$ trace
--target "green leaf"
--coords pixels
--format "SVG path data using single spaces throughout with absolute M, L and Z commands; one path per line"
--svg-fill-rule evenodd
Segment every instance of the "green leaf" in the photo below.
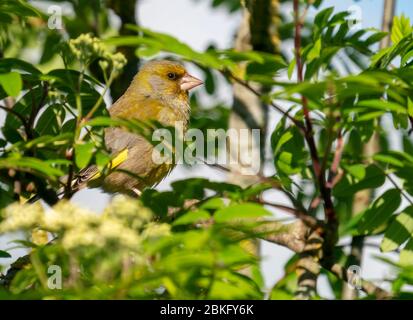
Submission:
M 20 74 L 28 74 L 32 76 L 36 75 L 36 77 L 41 75 L 41 73 L 36 67 L 29 63 L 25 61 L 19 59 L 11 58 L 4 58 L 0 60 L 0 68 L 1 70 L 12 71 L 19 71 Z
M 210 214 L 207 211 L 203 210 L 195 210 L 197 211 L 192 211 L 185 214 L 181 216 L 173 222 L 174 227 L 175 226 L 180 225 L 193 224 L 198 223 L 204 220 L 207 220 L 211 218 Z
M 277 142 L 274 150 L 274 154 L 277 154 L 283 145 L 293 138 L 293 133 L 290 131 L 286 131 L 280 138 Z
M 248 277 L 239 273 L 226 271 L 227 272 L 220 272 L 216 279 L 211 286 L 211 290 L 207 298 L 210 299 L 224 300 L 233 299 L 237 300 L 254 299 L 262 299 L 263 295 L 256 283 L 255 283 Z
M 380 41 L 381 40 L 389 34 L 386 32 L 376 32 L 370 36 L 365 40 L 364 44 L 368 45 L 368 46 Z
M 319 38 L 314 44 L 310 50 L 307 55 L 307 62 L 309 63 L 316 59 L 320 57 L 321 49 L 322 45 L 321 38 Z
M 400 258 L 399 263 L 404 266 L 413 266 L 413 239 L 412 237 L 400 253 Z
M 30 241 L 24 240 L 14 240 L 12 241 L 11 242 L 11 243 L 15 243 L 20 245 L 24 248 L 37 248 L 38 246 L 38 245 Z
M 270 141 L 274 151 L 274 163 L 278 173 L 287 175 L 287 176 L 300 173 L 304 171 L 306 167 L 306 154 L 304 140 L 302 135 L 296 127 L 289 127 L 285 129 L 283 123 L 280 123 L 273 133 Z
M 22 157 L 14 153 L 12 156 L 6 158 L 0 159 L 0 168 L 11 168 L 18 169 L 24 171 L 30 171 L 32 170 L 46 176 L 51 179 L 56 179 L 56 177 L 64 175 L 62 171 L 52 166 L 52 165 L 55 160 L 44 161 L 36 158 L 26 157 Z
M 17 97 L 21 91 L 23 86 L 23 83 L 20 74 L 16 72 L 10 72 L 8 73 L 0 74 L 0 83 L 7 94 L 12 97 Z
M 296 58 L 292 59 L 288 67 L 288 78 L 291 80 L 293 73 L 295 69 L 296 63 L 296 59 L 294 59 Z
M 31 5 L 26 1 L 18 0 L 14 0 L 16 1 L 1 1 L 0 4 L 0 11 L 5 12 L 11 12 L 21 17 L 40 17 L 45 18 L 45 15 L 42 13 L 36 8 Z
M 360 164 L 354 164 L 356 165 L 345 166 L 343 165 L 347 171 L 348 172 L 357 179 L 361 180 L 365 178 L 366 174 L 366 169 L 364 165 Z
M 20 119 L 13 115 L 9 113 L 7 114 L 5 123 L 1 130 L 4 136 L 9 142 L 14 143 L 22 140 L 22 137 L 17 129 L 19 129 L 23 125 Z M 13 110 L 23 116 L 30 114 L 31 107 L 18 101 L 13 107 Z
M 103 170 L 106 165 L 109 164 L 110 160 L 111 160 L 111 156 L 104 152 L 100 151 L 98 153 L 97 151 L 95 158 L 96 156 L 96 165 L 98 166 L 99 170 Z
M 402 211 L 392 222 L 386 231 L 380 247 L 383 252 L 395 250 L 413 235 L 413 206 L 409 206 Z
M 377 154 L 373 156 L 373 158 L 376 162 L 377 161 L 392 165 L 398 167 L 403 167 L 403 162 L 395 157 L 391 155 L 387 154 Z
M 404 114 L 408 113 L 405 107 L 393 102 L 386 101 L 377 99 L 378 100 L 366 100 L 362 101 L 357 104 L 357 107 L 364 107 L 374 109 L 379 109 L 385 111 L 391 111 L 398 112 Z
M 382 111 L 376 111 L 374 112 L 367 112 L 362 114 L 358 116 L 357 117 L 355 122 L 358 123 L 362 122 L 366 122 L 372 120 L 380 118 L 386 112 Z
M 160 47 L 156 45 L 152 46 L 142 46 L 137 49 L 136 52 L 135 52 L 138 57 L 143 58 L 147 58 L 152 57 L 156 55 L 161 51 L 161 47 Z
M 372 205 L 366 210 L 361 218 L 358 228 L 359 232 L 364 235 L 373 234 L 383 226 L 398 208 L 401 202 L 401 196 L 399 190 L 395 189 L 392 189 L 385 192 L 384 194 L 374 201 Z
M 72 139 L 72 134 L 70 133 L 63 133 L 65 134 L 53 135 L 44 135 L 26 142 L 28 143 L 21 144 L 21 147 L 25 149 L 30 149 L 34 147 L 39 148 L 43 148 L 47 146 L 62 146 L 69 143 Z M 20 147 L 20 144 L 16 144 L 13 146 L 17 147 Z
M 76 127 L 76 119 L 74 118 L 67 120 L 63 125 L 61 129 L 61 130 L 63 133 L 74 132 L 74 131 Z
M 246 74 L 245 79 L 271 85 L 275 82 L 273 79 L 281 69 L 283 69 L 287 67 L 283 59 L 277 55 L 253 51 L 255 52 L 248 52 L 254 54 L 254 57 L 257 56 L 257 59 L 251 60 L 248 64 L 246 70 Z
M 240 204 L 231 205 L 228 207 L 219 210 L 215 213 L 214 218 L 217 222 L 228 222 L 232 220 L 243 219 L 254 219 L 267 216 L 271 216 L 271 213 L 261 206 L 257 204 L 251 203 L 246 203 Z
M 413 117 L 413 102 L 409 97 L 408 99 L 408 109 L 407 107 L 408 115 L 411 117 Z
M 200 208 L 206 210 L 213 210 L 220 209 L 225 207 L 225 205 L 224 201 L 220 198 L 218 198 L 214 197 L 206 201 L 201 204 Z
M 52 105 L 48 107 L 41 115 L 38 120 L 35 127 L 37 132 L 41 135 L 57 135 L 61 129 L 59 124 L 63 122 L 66 113 L 64 108 L 60 105 L 56 104 L 57 105 Z
M 75 160 L 76 166 L 80 169 L 82 169 L 86 167 L 89 163 L 93 155 L 94 145 L 92 142 L 86 142 L 88 143 L 78 144 L 75 147 Z
M 11 258 L 11 256 L 8 252 L 0 250 L 0 258 Z
M 371 165 L 366 168 L 366 173 L 364 179 L 353 179 L 348 176 L 343 177 L 338 184 L 334 187 L 333 192 L 334 196 L 339 198 L 343 198 L 351 196 L 357 192 L 364 189 L 372 189 L 380 187 L 385 181 L 385 174 L 375 165 Z
M 334 7 L 329 7 L 321 11 L 315 16 L 314 23 L 317 26 L 321 29 L 327 22 L 329 18 L 333 12 L 334 11 Z
M 128 28 L 140 33 L 141 35 L 116 37 L 105 40 L 106 44 L 120 46 L 118 45 L 130 46 L 145 46 L 145 53 L 152 53 L 157 50 L 176 54 L 189 61 L 197 62 L 206 67 L 209 67 L 217 69 L 222 69 L 228 62 L 230 66 L 236 65 L 228 60 L 220 59 L 219 54 L 214 54 L 212 50 L 204 53 L 201 53 L 194 50 L 191 47 L 175 38 L 170 35 L 153 31 L 145 28 L 138 27 L 134 25 L 128 25 Z
M 410 23 L 410 19 L 403 14 L 400 16 L 395 16 L 393 20 L 393 24 L 391 34 L 391 39 L 394 45 L 400 42 L 400 40 L 407 36 L 411 35 L 413 30 Z

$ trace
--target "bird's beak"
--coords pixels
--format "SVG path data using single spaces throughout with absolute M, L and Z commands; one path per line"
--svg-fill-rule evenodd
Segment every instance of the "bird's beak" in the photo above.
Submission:
M 186 91 L 188 91 L 198 86 L 203 84 L 203 81 L 192 76 L 188 74 L 185 74 L 182 78 L 180 82 L 180 86 L 181 90 Z

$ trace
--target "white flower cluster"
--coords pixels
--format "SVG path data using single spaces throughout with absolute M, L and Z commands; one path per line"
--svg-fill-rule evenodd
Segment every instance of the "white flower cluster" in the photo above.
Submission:
M 76 58 L 86 64 L 90 63 L 93 58 L 99 58 L 104 59 L 99 61 L 99 64 L 103 70 L 106 70 L 109 65 L 112 65 L 114 71 L 118 72 L 123 69 L 127 62 L 125 56 L 121 53 L 112 53 L 107 49 L 99 38 L 94 37 L 90 34 L 82 34 L 75 39 L 69 40 L 69 46 L 70 50 Z
M 0 233 L 20 230 L 21 229 L 26 230 L 35 228 L 40 225 L 44 224 L 44 212 L 42 207 L 39 202 L 29 206 L 23 206 L 17 203 L 15 203 L 10 205 L 3 210 L 2 216 L 4 220 L 0 224 Z
M 139 201 L 135 201 L 125 196 L 121 195 L 118 195 L 113 198 L 111 202 L 106 208 L 104 213 L 107 217 L 121 220 L 128 224 L 131 228 L 136 230 L 140 228 L 145 224 L 149 222 L 152 218 L 152 212 L 147 208 L 143 207 Z
M 87 61 L 94 57 L 99 57 L 104 55 L 105 49 L 103 45 L 99 39 L 90 35 L 92 34 L 81 34 L 75 39 L 69 40 L 69 47 L 74 56 L 78 59 L 83 61 Z
M 68 201 L 63 200 L 46 212 L 39 203 L 33 204 L 13 204 L 4 209 L 2 215 L 3 219 L 0 224 L 0 233 L 24 230 L 28 231 L 38 228 L 56 234 L 59 241 L 66 250 L 74 250 L 78 248 L 92 246 L 98 248 L 114 247 L 134 251 L 139 251 L 143 240 L 170 235 L 170 225 L 151 222 L 152 216 L 151 211 L 143 206 L 139 201 L 125 196 L 116 196 L 107 207 L 103 215 L 99 215 L 74 205 Z

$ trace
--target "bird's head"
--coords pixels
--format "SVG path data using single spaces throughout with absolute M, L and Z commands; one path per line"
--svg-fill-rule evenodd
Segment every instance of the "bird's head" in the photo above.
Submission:
M 137 76 L 137 84 L 139 89 L 145 91 L 142 93 L 159 96 L 163 98 L 167 98 L 182 97 L 182 95 L 187 95 L 188 91 L 202 84 L 202 81 L 190 75 L 182 65 L 174 61 L 162 60 L 155 60 L 145 64 L 140 70 Z

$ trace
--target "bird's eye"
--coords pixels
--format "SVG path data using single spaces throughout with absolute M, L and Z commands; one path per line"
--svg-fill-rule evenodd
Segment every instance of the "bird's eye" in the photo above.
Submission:
M 177 76 L 176 73 L 171 73 L 173 72 L 169 73 L 167 74 L 169 75 L 167 75 L 169 79 L 174 80 L 175 80 Z

